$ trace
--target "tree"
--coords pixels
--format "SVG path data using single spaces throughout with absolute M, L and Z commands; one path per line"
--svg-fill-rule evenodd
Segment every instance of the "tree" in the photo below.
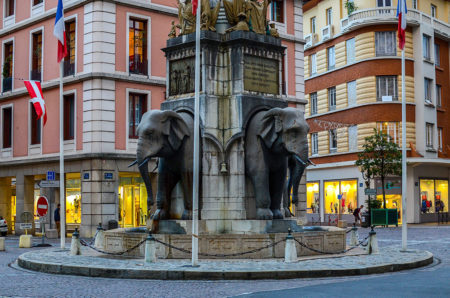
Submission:
M 385 178 L 392 175 L 397 176 L 401 176 L 402 166 L 401 162 L 402 160 L 402 154 L 398 145 L 390 140 L 390 136 L 374 128 L 374 133 L 372 136 L 366 137 L 362 152 L 358 153 L 358 158 L 355 163 L 360 169 L 364 178 L 366 181 L 376 177 L 381 178 L 384 208 L 386 209 L 385 186 Z

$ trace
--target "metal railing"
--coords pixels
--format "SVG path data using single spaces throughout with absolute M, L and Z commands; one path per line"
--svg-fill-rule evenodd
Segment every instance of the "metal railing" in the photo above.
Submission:
M 9 78 L 3 78 L 3 85 L 2 92 L 7 92 L 12 90 L 12 81 L 13 81 L 12 77 L 7 77 Z
M 41 81 L 41 70 L 31 70 L 30 73 L 30 79 L 36 81 Z
M 74 75 L 75 73 L 75 64 L 70 61 L 64 61 L 63 64 L 63 73 L 64 77 Z
M 129 65 L 129 72 L 132 74 L 148 75 L 148 61 L 146 60 L 140 61 L 136 61 L 130 60 Z

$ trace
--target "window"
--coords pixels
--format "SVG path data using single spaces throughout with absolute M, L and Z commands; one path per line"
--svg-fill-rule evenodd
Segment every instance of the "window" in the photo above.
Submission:
M 393 31 L 385 31 L 383 32 L 375 32 L 375 42 L 376 56 L 396 56 L 396 33 Z
M 423 37 L 423 57 L 427 60 L 431 60 L 430 51 L 430 36 L 424 34 Z
M 316 33 L 316 17 L 312 17 L 310 20 L 311 32 L 312 34 Z
M 326 15 L 327 25 L 331 25 L 332 23 L 332 8 L 328 8 L 326 11 Z
M 351 106 L 355 106 L 357 101 L 356 96 L 356 80 L 347 83 L 347 89 L 348 105 Z
M 388 140 L 394 143 L 399 144 L 399 123 L 397 122 L 378 122 L 377 125 L 377 129 L 381 132 L 385 133 L 388 137 Z
M 431 92 L 432 80 L 427 78 L 424 78 L 424 98 L 426 103 L 432 104 L 432 97 Z
M 441 107 L 442 105 L 442 90 L 441 85 L 436 85 L 436 103 L 437 107 Z
M 347 60 L 347 64 L 351 64 L 355 62 L 355 38 L 351 38 L 346 41 L 346 48 Z
M 420 179 L 420 207 L 421 213 L 429 213 L 444 212 L 448 212 L 448 184 L 449 184 L 448 180 L 428 179 Z
M 13 16 L 15 13 L 15 1 L 13 0 L 5 0 L 5 17 Z
M 398 98 L 397 94 L 398 90 L 397 85 L 397 76 L 378 76 L 376 77 L 377 81 L 377 101 L 392 101 L 392 100 L 396 101 Z
M 358 151 L 358 132 L 357 125 L 353 125 L 349 127 L 348 128 L 349 150 L 350 152 L 354 152 Z
M 438 130 L 438 150 L 442 152 L 443 150 L 443 128 L 439 127 Z
M 138 138 L 137 132 L 137 128 L 139 124 L 143 114 L 147 111 L 147 95 L 143 94 L 130 93 L 129 96 L 129 138 Z
M 412 0 L 412 8 L 414 9 L 418 9 L 418 2 L 417 4 L 418 0 Z
M 319 186 L 319 182 L 312 182 L 306 184 L 307 192 L 307 213 L 320 213 L 320 199 Z
M 30 79 L 32 80 L 41 81 L 42 63 L 42 32 L 37 32 L 39 33 L 34 33 L 32 36 L 32 67 L 30 75 Z
M 312 133 L 311 136 L 311 145 L 312 155 L 317 155 L 318 153 L 318 133 Z
M 74 93 L 69 95 L 64 95 L 64 140 L 73 140 L 74 138 L 75 126 L 75 97 Z
M 2 72 L 3 76 L 3 92 L 11 91 L 12 90 L 12 86 L 13 78 L 12 80 L 13 72 L 13 44 L 14 43 L 10 42 L 4 45 L 4 53 L 3 68 Z
M 31 118 L 30 120 L 31 124 L 31 145 L 37 145 L 41 143 L 41 119 L 38 119 L 38 117 L 33 104 L 31 103 L 30 102 Z
M 13 108 L 9 107 L 3 109 L 2 118 L 2 127 L 3 129 L 2 134 L 3 138 L 2 143 L 2 148 L 4 149 L 11 148 L 12 146 L 12 109 Z
M 333 129 L 329 131 L 329 149 L 330 153 L 338 152 L 337 151 L 337 133 L 336 129 Z
M 147 22 L 143 20 L 131 19 L 129 21 L 129 69 L 130 73 L 137 74 L 148 75 L 147 47 Z
M 324 182 L 324 213 L 345 214 L 352 214 L 354 210 L 358 207 L 358 182 L 355 178 L 355 180 L 341 181 L 328 181 Z
M 332 88 L 328 88 L 328 95 L 329 111 L 332 111 L 336 109 L 336 87 L 330 87 Z
M 432 149 L 433 147 L 433 136 L 434 124 L 430 123 L 426 123 L 426 146 L 427 148 Z
M 273 0 L 270 7 L 270 13 L 271 21 L 277 22 L 280 23 L 284 23 L 284 0 Z
M 42 1 L 44 0 L 33 0 L 33 6 L 37 5 L 44 2 Z
M 433 18 L 437 18 L 437 7 L 435 5 L 431 4 L 431 15 Z
M 68 54 L 64 60 L 64 76 L 68 76 L 76 74 L 75 73 L 75 66 L 76 50 L 75 46 L 76 36 L 76 25 L 75 20 L 64 23 L 65 24 L 66 38 Z
M 282 82 L 282 95 L 287 95 L 287 89 L 286 72 L 286 57 L 284 54 L 282 57 L 281 69 L 281 73 L 282 77 L 281 76 Z
M 310 68 L 310 75 L 313 75 L 317 73 L 316 55 L 317 54 L 312 54 L 309 56 L 310 62 L 309 60 L 310 64 L 309 62 Z
M 327 49 L 327 62 L 328 70 L 334 69 L 335 67 L 335 47 L 333 46 L 328 48 Z
M 318 110 L 317 96 L 317 92 L 313 93 L 311 93 L 310 96 L 311 115 L 313 115 L 317 114 Z
M 435 43 L 434 46 L 435 51 L 435 55 L 434 60 L 435 58 L 435 64 L 436 66 L 440 66 L 440 47 L 439 45 Z
M 377 6 L 380 7 L 390 7 L 391 5 L 391 0 L 377 0 Z

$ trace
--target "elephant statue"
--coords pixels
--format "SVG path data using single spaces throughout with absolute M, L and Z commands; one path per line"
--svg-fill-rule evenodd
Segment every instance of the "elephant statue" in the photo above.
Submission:
M 295 156 L 292 155 L 288 157 L 289 178 L 286 182 L 284 191 L 283 196 L 283 201 L 284 217 L 291 217 L 291 212 L 290 210 L 291 200 L 290 196 L 292 192 L 292 204 L 297 205 L 298 203 L 298 190 L 301 179 L 306 168 L 308 164 L 304 162 L 304 159 L 299 159 Z M 309 158 L 308 161 L 309 164 Z
M 192 219 L 192 196 L 193 162 L 193 119 L 190 114 L 183 112 L 152 110 L 144 114 L 137 129 L 138 136 L 139 136 L 137 148 L 137 160 L 132 164 L 138 164 L 139 170 L 146 186 L 147 190 L 147 202 L 149 211 L 153 203 L 153 195 L 150 177 L 148 171 L 148 161 L 154 157 L 159 157 L 157 189 L 156 200 L 157 208 L 152 218 L 156 220 L 169 219 L 170 213 L 172 192 L 179 181 L 183 190 L 184 200 L 184 210 L 182 215 L 182 219 Z
M 261 111 L 255 114 L 247 126 L 245 141 L 245 164 L 246 174 L 253 184 L 256 204 L 256 219 L 282 219 L 281 204 L 283 193 L 287 190 L 285 185 L 289 160 L 290 177 L 287 185 L 297 191 L 305 166 L 308 160 L 308 145 L 307 136 L 309 127 L 304 118 L 304 114 L 300 110 L 288 107 L 283 109 L 279 108 L 274 108 L 268 111 Z M 293 199 L 298 200 L 298 195 L 295 190 Z M 284 213 L 287 211 L 283 205 Z

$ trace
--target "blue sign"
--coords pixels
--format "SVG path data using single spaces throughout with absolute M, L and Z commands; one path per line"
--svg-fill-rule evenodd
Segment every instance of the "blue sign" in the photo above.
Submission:
M 83 172 L 83 179 L 85 180 L 89 180 L 90 178 L 90 173 L 89 172 L 85 172 L 84 174 Z
M 56 171 L 48 171 L 47 174 L 47 181 L 55 181 L 55 175 L 56 177 L 55 172 Z
M 113 173 L 109 172 L 105 172 L 104 175 L 104 179 L 107 180 L 113 180 Z

